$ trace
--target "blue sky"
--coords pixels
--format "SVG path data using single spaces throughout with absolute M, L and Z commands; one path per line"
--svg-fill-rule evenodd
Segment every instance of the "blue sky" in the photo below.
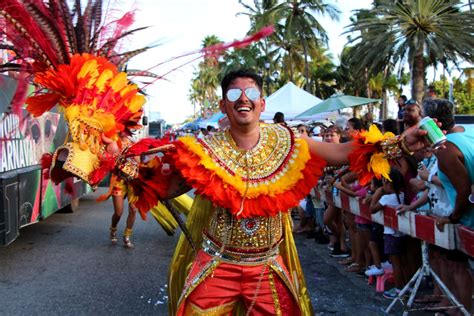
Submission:
M 152 44 L 158 44 L 158 46 L 147 53 L 131 61 L 130 68 L 137 68 L 146 69 L 180 54 L 199 49 L 203 38 L 208 35 L 216 35 L 225 42 L 244 37 L 249 27 L 249 22 L 247 16 L 235 14 L 244 11 L 242 6 L 235 0 L 136 0 L 136 21 L 135 26 L 151 26 L 148 30 L 141 32 L 134 37 L 130 45 L 136 47 Z M 188 100 L 189 88 L 193 72 L 198 62 L 182 67 L 182 68 L 167 76 L 167 80 L 159 80 L 145 90 L 149 95 L 147 104 L 150 112 L 160 112 L 161 117 L 169 123 L 180 123 L 187 117 L 193 114 L 193 107 Z M 339 22 L 333 22 L 328 18 L 322 18 L 321 22 L 328 32 L 330 50 L 336 58 L 346 41 L 346 35 L 341 35 L 345 28 L 350 22 L 351 11 L 360 8 L 369 8 L 372 0 L 360 0 L 356 1 L 344 0 L 332 1 L 342 12 Z M 154 72 L 161 75 L 190 59 L 182 59 L 153 69 Z

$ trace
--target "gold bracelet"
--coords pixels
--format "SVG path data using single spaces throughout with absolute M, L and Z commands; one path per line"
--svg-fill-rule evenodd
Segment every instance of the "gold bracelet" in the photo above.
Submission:
M 386 158 L 390 160 L 398 158 L 402 156 L 402 149 L 399 145 L 400 141 L 400 136 L 395 136 L 397 137 L 392 137 L 385 140 L 381 142 L 381 144 L 382 150 Z

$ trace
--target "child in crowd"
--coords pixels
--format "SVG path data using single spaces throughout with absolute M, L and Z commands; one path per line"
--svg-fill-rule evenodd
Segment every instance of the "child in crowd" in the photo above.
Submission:
M 295 228 L 294 232 L 299 234 L 303 233 L 307 234 L 307 238 L 313 238 L 315 235 L 315 220 L 314 216 L 315 214 L 315 210 L 313 202 L 309 194 L 305 199 L 300 202 L 300 207 L 298 207 L 298 213 L 300 221 L 299 226 Z M 305 136 L 310 136 L 307 127 L 303 124 L 298 124 L 297 129 L 298 133 Z
M 350 264 L 345 270 L 349 272 L 361 273 L 363 275 L 366 265 L 370 260 L 367 246 L 370 234 L 370 227 L 371 221 L 367 220 L 360 216 L 354 215 L 352 213 L 344 211 L 344 221 L 349 232 L 349 236 L 351 241 L 352 251 L 351 257 L 338 262 L 342 264 Z M 357 181 L 357 173 L 349 172 L 342 177 L 340 182 L 336 182 L 334 185 L 337 189 L 353 197 L 363 198 L 367 195 L 368 188 L 360 185 Z
M 393 268 L 395 283 L 395 287 L 384 292 L 384 297 L 392 299 L 398 296 L 398 294 L 406 283 L 406 276 L 403 270 L 402 263 L 402 258 L 404 246 L 404 234 L 389 227 L 385 226 L 384 229 L 384 251 L 386 255 L 388 255 Z M 403 175 L 396 168 L 391 168 L 389 176 L 392 181 L 391 182 L 383 178 L 382 180 L 383 186 L 377 189 L 372 199 L 370 207 L 371 212 L 375 213 L 382 210 L 386 206 L 395 208 L 404 202 L 404 182 Z
M 328 204 L 328 207 L 324 215 L 324 223 L 330 230 L 332 234 L 332 239 L 333 247 L 330 256 L 338 258 L 345 258 L 349 257 L 349 253 L 345 239 L 345 230 L 342 219 L 342 212 L 340 208 L 336 207 L 332 204 Z M 344 167 L 337 169 L 331 167 L 324 170 L 326 174 L 324 179 L 326 190 L 330 190 L 334 193 L 335 188 L 333 186 L 335 181 L 348 171 L 348 168 L 344 168 Z M 342 134 L 342 131 L 336 126 L 330 126 L 324 131 L 323 138 L 323 142 L 334 143 L 340 143 Z
M 367 267 L 365 274 L 367 277 L 374 276 L 385 274 L 384 273 L 383 265 L 382 260 L 382 256 L 384 252 L 384 247 L 383 236 L 384 226 L 372 221 L 368 246 L 370 252 L 370 256 L 373 264 Z M 374 194 L 378 188 L 382 187 L 382 181 L 378 179 L 373 178 L 370 185 L 370 189 L 367 193 L 366 197 L 363 199 L 363 203 L 370 205 Z M 385 265 L 389 265 L 388 261 Z
M 409 183 L 412 191 L 416 192 L 416 198 L 408 204 L 404 204 L 397 207 L 397 213 L 399 214 L 403 213 L 407 211 L 421 211 L 427 213 L 430 211 L 429 187 L 427 185 L 426 180 L 421 178 L 420 173 L 429 174 L 434 165 L 436 161 L 436 157 L 428 150 L 420 150 L 413 155 L 418 162 L 418 174 L 416 177 L 409 180 Z

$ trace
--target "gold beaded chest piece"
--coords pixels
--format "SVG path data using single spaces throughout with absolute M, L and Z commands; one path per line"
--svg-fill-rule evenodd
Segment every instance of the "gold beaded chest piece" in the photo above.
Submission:
M 290 137 L 288 129 L 282 126 L 273 124 L 272 125 L 260 124 L 260 138 L 256 146 L 249 150 L 240 149 L 232 138 L 229 129 L 222 133 L 217 133 L 212 136 L 201 140 L 201 144 L 214 160 L 232 176 L 238 176 L 245 180 L 250 182 L 250 185 L 260 182 L 271 181 L 272 177 L 275 176 L 281 166 L 285 164 L 291 151 L 293 150 L 292 138 Z
M 267 217 L 259 217 L 238 219 L 225 209 L 217 207 L 215 210 L 208 227 L 205 232 L 205 243 L 208 243 L 207 247 L 212 244 L 218 247 L 224 246 L 225 252 L 248 256 L 270 252 L 277 247 L 282 238 L 282 227 L 281 212 L 277 216 Z
M 217 207 L 204 234 L 203 249 L 211 255 L 221 257 L 221 259 L 236 263 L 257 263 L 278 254 L 278 245 L 282 239 L 282 227 L 281 212 L 275 216 L 243 218 L 237 218 L 224 208 Z M 249 186 L 265 185 L 277 177 L 282 168 L 291 157 L 291 153 L 295 149 L 287 128 L 279 125 L 271 125 L 261 124 L 260 129 L 260 140 L 252 150 L 243 150 L 238 148 L 228 131 L 205 138 L 201 143 L 212 158 L 216 162 L 232 176 L 240 177 Z

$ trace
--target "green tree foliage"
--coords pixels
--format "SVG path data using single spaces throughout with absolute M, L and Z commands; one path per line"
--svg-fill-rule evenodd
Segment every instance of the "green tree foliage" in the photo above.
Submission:
M 453 83 L 453 88 L 452 92 L 455 106 L 455 110 L 456 114 L 465 114 L 474 115 L 474 92 L 470 85 L 470 81 L 455 77 L 451 79 Z M 441 76 L 440 80 L 435 81 L 430 84 L 434 86 L 437 97 L 449 99 L 449 91 L 450 89 L 448 80 L 445 76 Z
M 406 63 L 410 66 L 412 86 L 412 97 L 421 102 L 424 93 L 425 71 L 427 63 L 436 64 L 451 61 L 456 62 L 461 59 L 474 62 L 474 16 L 471 12 L 463 10 L 460 0 L 380 0 L 374 2 L 374 6 L 365 17 L 361 16 L 349 26 L 349 32 L 359 32 L 359 35 L 350 40 L 354 44 L 353 59 L 359 61 L 360 68 L 365 69 L 371 74 L 376 74 L 382 71 L 386 72 L 387 65 L 397 65 Z
M 277 26 L 277 31 L 275 35 L 277 38 L 275 42 L 286 51 L 286 55 L 284 59 L 288 67 L 283 68 L 289 70 L 289 80 L 294 81 L 295 67 L 299 63 L 298 56 L 303 56 L 303 60 L 305 84 L 308 91 L 310 84 L 310 58 L 312 49 L 327 45 L 328 39 L 326 31 L 315 16 L 315 14 L 322 16 L 327 15 L 334 20 L 338 20 L 339 10 L 332 5 L 320 0 L 286 0 L 273 6 L 265 13 Z
M 211 115 L 217 111 L 219 98 L 217 94 L 217 89 L 219 86 L 219 62 L 216 56 L 207 56 L 199 63 L 197 71 L 195 71 L 191 84 L 189 99 L 193 104 L 195 115 L 206 117 Z M 206 36 L 202 42 L 202 47 L 206 47 L 223 42 L 218 37 L 214 35 L 209 36 Z M 195 112 L 198 105 L 200 108 L 200 113 Z

